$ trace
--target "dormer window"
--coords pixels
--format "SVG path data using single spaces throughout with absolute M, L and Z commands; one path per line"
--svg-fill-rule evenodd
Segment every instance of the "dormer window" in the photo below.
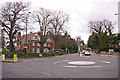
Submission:
M 36 39 L 38 39 L 36 35 L 35 38 Z

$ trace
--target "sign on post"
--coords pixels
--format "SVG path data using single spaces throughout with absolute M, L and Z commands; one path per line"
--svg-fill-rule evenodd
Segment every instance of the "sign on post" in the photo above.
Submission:
M 82 52 L 80 52 L 80 57 L 82 57 Z
M 14 61 L 17 61 L 17 54 L 14 54 Z

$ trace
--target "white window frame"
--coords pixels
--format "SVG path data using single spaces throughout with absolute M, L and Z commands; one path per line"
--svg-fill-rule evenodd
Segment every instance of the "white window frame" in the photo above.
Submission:
M 35 46 L 35 42 L 32 42 L 32 45 Z
M 37 49 L 37 53 L 40 53 L 40 49 L 38 47 Z
M 41 46 L 40 45 L 37 41 L 37 46 Z
M 35 51 L 35 48 L 32 48 L 32 53 L 36 52 Z
M 48 47 L 50 47 L 50 43 L 48 43 Z
M 48 46 L 47 45 L 47 43 L 44 43 L 44 47 Z

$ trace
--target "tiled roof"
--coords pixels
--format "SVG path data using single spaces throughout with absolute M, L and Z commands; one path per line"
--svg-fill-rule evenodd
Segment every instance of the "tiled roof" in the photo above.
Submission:
M 16 47 L 15 45 L 15 50 L 20 50 L 26 47 L 24 46 L 26 45 L 17 45 Z
M 37 33 L 30 33 L 28 34 L 27 35 L 27 40 L 29 40 Z M 21 37 L 21 41 L 26 42 L 26 35 L 24 35 Z
M 17 45 L 16 47 L 15 45 L 15 50 L 20 50 L 21 49 L 21 45 Z

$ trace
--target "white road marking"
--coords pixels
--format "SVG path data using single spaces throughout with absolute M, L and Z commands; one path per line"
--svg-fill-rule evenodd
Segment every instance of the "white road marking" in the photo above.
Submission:
M 101 66 L 80 66 L 78 67 L 87 68 L 92 68 L 103 67 Z
M 74 68 L 78 67 L 85 68 L 94 68 L 103 67 L 101 66 L 65 66 L 63 67 Z
M 110 64 L 110 62 L 106 61 L 100 61 L 104 63 Z
M 31 60 L 24 60 L 24 62 L 29 62 Z
M 63 60 L 61 61 L 57 61 L 52 64 L 56 64 L 60 62 L 67 62 L 71 60 Z
M 57 61 L 52 64 L 55 64 L 60 62 L 62 61 Z
M 65 66 L 63 67 L 67 67 L 74 68 L 78 66 Z
M 88 65 L 95 64 L 95 62 L 91 61 L 70 61 L 72 62 L 68 62 L 68 64 L 77 65 Z
M 67 62 L 71 60 L 63 60 L 63 62 Z

